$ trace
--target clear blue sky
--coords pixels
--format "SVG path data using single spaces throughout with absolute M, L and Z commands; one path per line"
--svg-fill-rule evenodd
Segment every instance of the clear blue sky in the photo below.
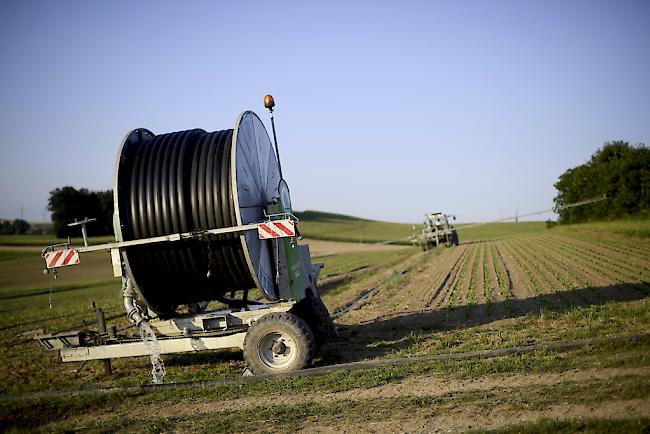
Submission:
M 294 208 L 324 210 L 389 221 L 418 222 L 426 211 L 443 210 L 456 214 L 460 221 L 483 221 L 552 207 L 556 178 L 568 168 L 584 162 L 603 142 L 616 139 L 650 144 L 650 1 L 475 1 L 314 2 L 20 1 L 6 0 L 0 3 L 0 42 L 2 62 L 0 73 L 0 218 L 18 218 L 23 207 L 26 220 L 43 220 L 49 190 L 66 185 L 100 190 L 111 189 L 115 155 L 125 133 L 139 126 L 160 133 L 199 127 L 210 131 L 231 128 L 238 113 L 251 108 L 267 121 L 261 102 L 265 93 L 273 93 L 277 102 L 276 116 L 283 169 L 292 191 Z

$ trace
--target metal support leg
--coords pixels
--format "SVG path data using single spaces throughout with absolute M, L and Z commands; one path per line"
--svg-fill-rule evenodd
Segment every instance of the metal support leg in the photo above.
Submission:
M 104 312 L 101 308 L 96 308 L 95 312 L 98 325 L 98 330 L 100 338 L 103 342 L 107 336 L 107 331 Z M 103 359 L 102 361 L 104 368 L 105 375 L 109 376 L 112 375 L 112 368 L 110 359 Z

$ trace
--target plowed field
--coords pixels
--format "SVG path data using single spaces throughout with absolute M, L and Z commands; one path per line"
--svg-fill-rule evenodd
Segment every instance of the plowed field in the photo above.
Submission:
M 614 301 L 640 300 L 650 294 L 650 243 L 618 240 L 610 244 L 601 240 L 555 235 L 534 235 L 464 244 L 456 248 L 445 248 L 433 254 L 417 253 L 377 275 L 374 279 L 366 279 L 361 286 L 370 292 L 377 280 L 384 287 L 356 309 L 340 317 L 338 323 L 350 325 L 391 316 L 403 316 L 412 313 L 444 313 L 448 328 L 460 324 L 476 324 L 543 311 L 545 308 L 555 310 Z M 336 310 L 349 301 L 350 294 L 333 298 L 325 293 L 324 298 L 331 310 Z M 394 277 L 397 271 L 402 271 L 401 278 Z M 392 278 L 396 282 L 387 284 Z
M 601 231 L 541 231 L 537 233 L 522 233 L 423 252 L 410 248 L 366 249 L 328 243 L 314 250 L 326 264 L 319 287 L 328 309 L 334 314 L 340 336 L 325 344 L 315 362 L 316 366 L 356 361 L 456 353 L 615 336 L 638 336 L 633 341 L 593 345 L 576 350 L 544 351 L 486 359 L 428 362 L 330 373 L 313 377 L 271 380 L 254 384 L 234 384 L 204 388 L 79 398 L 33 399 L 8 403 L 0 415 L 0 428 L 50 431 L 249 432 L 453 432 L 499 428 L 506 432 L 648 432 L 650 421 L 650 240 Z M 97 299 L 126 328 L 114 283 L 85 284 L 75 281 L 54 291 L 54 310 L 47 310 L 48 287 L 2 288 L 3 333 L 2 388 L 5 396 L 54 390 L 147 383 L 150 366 L 147 358 L 114 360 L 114 377 L 104 377 L 100 363 L 62 365 L 53 354 L 39 349 L 23 333 L 45 325 L 61 329 L 77 327 L 80 320 L 92 325 L 92 310 L 79 308 L 82 293 L 86 304 Z M 164 356 L 169 383 L 239 377 L 244 367 L 240 352 L 201 353 Z M 18 270 L 23 259 L 12 257 L 3 262 Z

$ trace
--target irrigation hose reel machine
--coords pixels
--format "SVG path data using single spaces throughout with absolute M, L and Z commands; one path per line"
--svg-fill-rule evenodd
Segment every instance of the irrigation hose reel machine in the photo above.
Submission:
M 290 191 L 281 171 L 273 114 L 274 100 L 267 94 L 265 101 L 273 127 L 275 149 L 262 122 L 254 112 L 247 111 L 238 116 L 234 129 L 211 132 L 197 129 L 157 135 L 143 128 L 132 130 L 122 142 L 117 156 L 114 185 L 114 210 L 115 242 L 89 246 L 84 236 L 84 247 L 72 248 L 69 244 L 50 246 L 42 252 L 47 268 L 55 273 L 57 267 L 78 264 L 80 254 L 101 250 L 110 251 L 115 277 L 121 277 L 123 303 L 130 320 L 142 330 L 155 329 L 153 352 L 161 354 L 177 352 L 236 347 L 243 349 L 249 369 L 256 374 L 290 371 L 306 367 L 313 357 L 315 349 L 328 337 L 335 333 L 332 321 L 319 296 L 317 282 L 322 264 L 312 264 L 308 245 L 298 245 L 297 219 L 292 213 Z M 150 355 L 153 343 L 107 333 L 100 325 L 99 336 L 89 339 L 90 332 L 44 335 L 36 337 L 46 348 L 60 351 L 63 362 Z M 209 301 L 219 301 L 229 306 L 221 311 L 204 311 Z M 262 301 L 249 299 L 249 290 L 257 287 L 263 295 Z M 178 306 L 186 306 L 191 313 L 179 313 Z M 148 308 L 140 308 L 138 300 Z

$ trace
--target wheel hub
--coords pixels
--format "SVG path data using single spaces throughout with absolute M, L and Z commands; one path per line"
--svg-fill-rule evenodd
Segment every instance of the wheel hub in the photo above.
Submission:
M 265 365 L 272 369 L 281 369 L 291 364 L 297 356 L 295 349 L 296 344 L 291 336 L 281 331 L 276 331 L 263 337 L 259 343 L 258 352 L 260 359 Z
M 287 347 L 283 341 L 277 341 L 273 344 L 272 349 L 274 355 L 281 355 L 285 353 L 287 349 Z

